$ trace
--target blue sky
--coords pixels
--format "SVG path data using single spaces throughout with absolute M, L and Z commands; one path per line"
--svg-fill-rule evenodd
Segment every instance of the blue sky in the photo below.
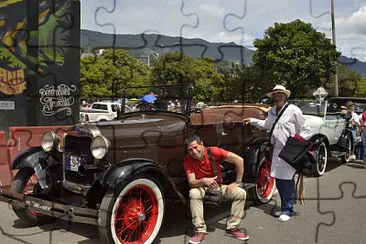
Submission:
M 332 38 L 330 8 L 332 0 L 224 0 L 149 0 L 81 0 L 81 28 L 107 33 L 130 34 L 153 33 L 174 36 L 182 36 L 188 38 L 200 38 L 214 42 L 234 42 L 253 49 L 253 41 L 257 38 L 262 38 L 265 30 L 276 22 L 285 23 L 298 18 L 305 22 L 311 23 L 317 30 L 326 34 L 328 38 Z M 366 0 L 334 0 L 335 10 L 336 42 L 337 48 L 344 56 L 357 58 L 362 61 L 366 61 Z

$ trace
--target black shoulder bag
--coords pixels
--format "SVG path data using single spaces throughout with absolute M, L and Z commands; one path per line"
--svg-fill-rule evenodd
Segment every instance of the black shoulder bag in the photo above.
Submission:
M 205 204 L 215 207 L 219 204 L 222 198 L 222 194 L 221 190 L 219 190 L 211 188 L 207 188 L 205 191 L 205 196 L 203 200 Z M 208 154 L 211 166 L 213 171 L 217 177 L 217 180 L 219 184 L 220 182 L 219 177 L 214 162 L 211 151 L 210 150 L 207 146 L 206 149 L 208 153 Z
M 279 154 L 280 159 L 281 158 L 294 168 L 296 169 L 298 173 L 308 176 L 312 174 L 312 161 L 315 160 L 314 155 L 308 151 L 312 148 L 313 144 L 312 142 L 306 140 L 296 133 L 294 136 L 290 136 L 286 142 L 283 148 Z
M 273 145 L 271 145 L 271 140 L 272 134 L 277 123 L 280 118 L 286 109 L 289 105 L 289 103 L 286 103 L 283 108 L 278 115 L 274 123 L 273 124 L 269 134 L 269 141 L 266 147 L 265 152 L 265 158 L 269 161 L 271 162 L 272 161 Z

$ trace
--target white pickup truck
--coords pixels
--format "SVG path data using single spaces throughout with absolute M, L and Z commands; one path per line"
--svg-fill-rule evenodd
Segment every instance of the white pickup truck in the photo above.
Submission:
M 109 102 L 94 102 L 90 108 L 86 111 L 80 111 L 80 121 L 90 122 L 105 121 L 109 121 L 115 119 L 117 116 L 117 112 L 118 110 L 121 106 L 121 104 Z M 129 107 L 125 106 L 125 112 L 132 111 Z

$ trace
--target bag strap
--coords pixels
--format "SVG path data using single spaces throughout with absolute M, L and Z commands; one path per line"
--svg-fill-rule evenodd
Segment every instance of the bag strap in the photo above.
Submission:
M 277 123 L 284 112 L 289 105 L 289 103 L 286 103 L 282 109 L 281 110 L 272 126 L 272 127 L 269 134 L 269 144 L 271 144 L 271 140 L 272 134 Z
M 295 186 L 295 195 L 296 203 L 300 205 L 304 205 L 305 203 L 304 189 L 303 176 L 302 174 L 298 174 L 298 177 Z
M 217 182 L 220 183 L 219 181 L 221 180 L 219 179 L 216 167 L 214 163 L 213 157 L 209 147 L 206 147 L 206 148 L 209 158 L 212 169 L 217 177 Z

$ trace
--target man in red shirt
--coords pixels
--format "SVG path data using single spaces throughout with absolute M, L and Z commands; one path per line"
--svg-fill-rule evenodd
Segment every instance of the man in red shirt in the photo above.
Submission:
M 248 240 L 249 236 L 241 232 L 238 227 L 244 215 L 244 208 L 246 196 L 246 191 L 241 187 L 244 170 L 243 158 L 233 153 L 217 147 L 209 147 L 217 170 L 217 177 L 212 169 L 208 153 L 199 136 L 194 135 L 186 140 L 186 142 L 188 153 L 184 159 L 184 168 L 188 178 L 188 182 L 191 188 L 189 193 L 190 201 L 190 208 L 192 216 L 192 222 L 195 229 L 195 233 L 189 241 L 192 244 L 198 244 L 207 236 L 206 227 L 203 215 L 203 199 L 205 195 L 205 189 L 210 188 L 221 190 L 223 198 L 233 200 L 230 217 L 228 219 L 227 223 L 226 234 L 240 240 Z M 228 185 L 219 184 L 222 180 L 220 161 L 225 161 L 235 165 L 237 174 L 236 181 Z

